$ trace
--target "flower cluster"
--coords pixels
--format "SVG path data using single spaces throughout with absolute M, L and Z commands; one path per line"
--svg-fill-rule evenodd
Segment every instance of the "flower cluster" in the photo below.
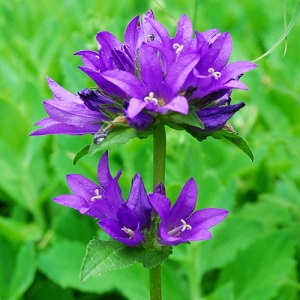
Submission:
M 172 208 L 170 200 L 165 195 L 165 190 L 163 185 L 159 184 L 153 193 L 148 195 L 146 192 L 142 179 L 138 173 L 133 179 L 130 192 L 127 201 L 124 201 L 118 181 L 122 171 L 119 171 L 115 177 L 112 177 L 108 164 L 108 154 L 106 151 L 99 161 L 98 170 L 98 179 L 100 186 L 80 175 L 72 174 L 67 176 L 67 182 L 73 194 L 62 195 L 54 198 L 57 203 L 76 209 L 81 213 L 89 215 L 98 220 L 98 223 L 103 230 L 114 239 L 122 243 L 132 247 L 145 242 L 151 227 L 153 217 L 159 215 L 160 221 L 155 244 L 160 245 L 172 246 L 181 243 L 191 241 L 208 239 L 212 237 L 208 229 L 222 221 L 227 216 L 228 211 L 221 209 L 214 208 L 204 209 L 193 212 L 196 206 L 197 194 L 197 186 L 193 179 L 188 180 L 184 186 L 176 202 Z
M 184 129 L 207 132 L 211 132 L 222 129 L 230 117 L 245 104 L 243 103 L 231 104 L 230 96 L 233 89 L 244 89 L 248 88 L 239 80 L 242 74 L 256 67 L 253 63 L 242 61 L 228 63 L 232 48 L 232 41 L 229 33 L 221 33 L 216 29 L 194 33 L 190 19 L 186 15 L 182 15 L 178 22 L 175 36 L 171 38 L 165 27 L 155 19 L 151 10 L 139 20 L 138 16 L 130 21 L 124 33 L 124 43 L 120 42 L 114 35 L 107 31 L 99 32 L 96 37 L 98 44 L 98 51 L 84 50 L 75 53 L 81 56 L 83 63 L 80 69 L 88 75 L 98 86 L 94 89 L 84 89 L 75 94 L 68 92 L 48 77 L 48 84 L 54 95 L 54 100 L 45 100 L 44 107 L 49 116 L 35 124 L 43 127 L 37 130 L 31 135 L 57 134 L 95 134 L 112 122 L 116 124 L 121 123 L 139 130 L 147 130 L 158 121 L 171 126 L 174 121 L 171 116 L 193 114 L 198 121 L 198 125 L 188 123 L 181 119 L 176 121 L 176 126 Z

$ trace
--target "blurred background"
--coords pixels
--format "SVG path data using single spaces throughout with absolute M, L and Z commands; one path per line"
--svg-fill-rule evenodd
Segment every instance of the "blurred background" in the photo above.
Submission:
M 195 30 L 202 31 L 213 28 L 231 32 L 233 40 L 232 60 L 253 60 L 269 49 L 284 31 L 284 2 L 269 0 L 159 1 L 164 8 L 151 1 L 56 0 L 48 1 L 26 0 L 0 1 L 0 265 L 0 299 L 45 299 L 67 300 L 78 299 L 127 299 L 140 300 L 148 298 L 148 272 L 139 265 L 104 275 L 81 284 L 79 280 L 79 271 L 88 241 L 102 234 L 94 219 L 56 204 L 50 199 L 60 194 L 69 192 L 65 179 L 66 173 L 78 173 L 96 181 L 96 166 L 101 153 L 83 158 L 74 167 L 72 160 L 75 154 L 92 140 L 91 136 L 74 137 L 62 136 L 28 137 L 35 122 L 46 116 L 42 101 L 53 97 L 45 81 L 46 74 L 74 93 L 93 84 L 77 67 L 82 61 L 72 53 L 82 49 L 96 49 L 95 34 L 103 30 L 111 31 L 122 41 L 125 27 L 132 18 L 152 8 L 157 19 L 174 34 L 177 20 L 183 12 L 193 20 Z M 182 186 L 190 177 L 194 177 L 199 187 L 198 208 L 217 207 L 228 209 L 231 215 L 213 230 L 214 239 L 208 241 L 175 247 L 172 257 L 163 264 L 163 299 L 198 300 L 287 300 L 300 299 L 300 237 L 299 233 L 300 221 L 300 53 L 299 49 L 300 21 L 289 34 L 287 53 L 283 58 L 284 44 L 258 63 L 259 67 L 241 78 L 249 86 L 249 91 L 233 91 L 233 104 L 244 100 L 247 105 L 230 120 L 239 134 L 248 141 L 255 155 L 254 163 L 240 150 L 227 142 L 208 139 L 201 144 L 183 132 L 167 131 L 167 167 L 166 184 L 168 197 L 175 201 Z M 110 151 L 110 164 L 113 175 L 122 167 L 120 183 L 126 198 L 132 177 L 139 171 L 145 180 L 147 191 L 151 193 L 152 157 L 152 137 L 145 140 L 133 140 Z M 286 16 L 289 21 L 297 7 L 298 0 L 291 0 L 286 3 Z

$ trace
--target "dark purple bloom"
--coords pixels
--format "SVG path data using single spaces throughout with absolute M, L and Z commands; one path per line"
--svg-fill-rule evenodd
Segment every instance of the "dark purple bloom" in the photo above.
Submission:
M 158 193 L 149 194 L 151 204 L 157 212 L 161 220 L 158 230 L 158 243 L 169 246 L 173 246 L 184 242 L 205 240 L 212 238 L 212 236 L 208 229 L 214 226 L 223 220 L 227 216 L 228 211 L 222 209 L 212 208 L 202 209 L 194 212 L 196 204 L 198 190 L 195 182 L 192 178 L 186 182 L 176 202 L 172 208 L 171 206 L 171 202 L 165 195 Z
M 98 177 L 99 185 L 80 175 L 74 174 L 67 175 L 67 182 L 73 194 L 62 195 L 54 198 L 55 202 L 78 210 L 80 213 L 89 215 L 99 220 L 100 227 L 113 238 L 129 246 L 136 246 L 145 240 L 143 231 L 150 227 L 151 223 L 151 212 L 152 208 L 142 180 L 138 173 L 133 179 L 130 193 L 127 202 L 124 201 L 118 181 L 122 171 L 119 171 L 115 177 L 112 177 L 108 165 L 108 154 L 106 151 L 101 158 L 98 167 Z
M 34 124 L 44 127 L 35 131 L 32 135 L 55 134 L 84 134 L 89 133 L 96 134 L 111 122 L 115 124 L 116 117 L 125 117 L 122 126 L 126 125 L 139 130 L 148 130 L 159 121 L 172 127 L 172 116 L 177 114 L 184 115 L 195 112 L 198 117 L 198 127 L 193 128 L 181 118 L 175 127 L 179 125 L 182 129 L 211 132 L 221 129 L 236 111 L 243 107 L 244 103 L 231 104 L 230 96 L 233 89 L 248 89 L 240 80 L 241 75 L 255 68 L 255 64 L 243 61 L 228 63 L 232 48 L 232 41 L 229 33 L 221 33 L 216 29 L 209 30 L 202 33 L 193 30 L 192 23 L 186 15 L 182 15 L 178 22 L 175 36 L 171 37 L 166 28 L 155 19 L 151 10 L 140 18 L 137 16 L 130 21 L 124 32 L 124 42 L 119 41 L 113 34 L 107 31 L 99 32 L 96 36 L 98 50 L 81 50 L 75 54 L 81 56 L 83 63 L 80 69 L 88 75 L 98 86 L 94 89 L 83 89 L 76 95 L 68 92 L 49 79 L 48 83 L 54 94 L 54 100 L 46 100 L 44 105 L 49 117 Z M 101 140 L 96 137 L 95 141 Z
M 48 84 L 54 95 L 54 99 L 44 101 L 44 107 L 49 116 L 34 125 L 43 127 L 30 134 L 33 135 L 60 134 L 78 135 L 97 132 L 101 126 L 100 121 L 106 117 L 99 111 L 91 111 L 84 103 L 79 96 L 71 93 L 64 89 L 48 76 L 47 80 Z

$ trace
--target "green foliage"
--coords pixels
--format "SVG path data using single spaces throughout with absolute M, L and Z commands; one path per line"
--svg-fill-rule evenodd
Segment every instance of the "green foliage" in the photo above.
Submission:
M 132 266 L 137 262 L 142 263 L 145 268 L 152 268 L 163 262 L 171 253 L 171 248 L 166 247 L 162 249 L 154 250 L 156 249 L 146 249 L 138 247 L 131 248 L 126 246 L 125 245 L 115 241 L 102 241 L 96 238 L 92 239 L 87 246 L 86 254 L 83 261 L 81 271 L 81 279 L 84 283 L 88 278 L 101 275 L 107 272 L 118 270 Z
M 149 9 L 149 1 L 116 0 L 113 5 L 108 1 L 82 1 L 68 0 L 45 2 L 12 0 L 0 2 L 0 70 L 0 110 L 1 114 L 0 169 L 0 299 L 112 299 L 148 299 L 148 275 L 141 263 L 134 263 L 128 268 L 106 273 L 81 284 L 79 274 L 87 243 L 94 235 L 103 241 L 108 239 L 93 219 L 53 203 L 51 197 L 69 192 L 65 180 L 66 173 L 78 173 L 96 181 L 96 168 L 100 154 L 81 157 L 76 153 L 93 142 L 92 136 L 72 137 L 29 137 L 34 122 L 46 116 L 42 104 L 43 99 L 52 97 L 44 79 L 48 75 L 73 92 L 94 85 L 77 67 L 81 60 L 71 55 L 78 50 L 96 48 L 95 34 L 102 30 L 112 31 L 121 39 L 126 24 L 134 16 Z M 253 163 L 238 149 L 225 141 L 209 138 L 198 144 L 194 138 L 183 131 L 167 128 L 167 169 L 166 184 L 168 197 L 175 201 L 184 182 L 193 176 L 199 187 L 198 207 L 220 207 L 230 210 L 229 217 L 213 230 L 213 239 L 200 243 L 175 246 L 169 260 L 163 263 L 163 295 L 165 299 L 241 300 L 245 299 L 274 300 L 297 300 L 300 296 L 299 271 L 300 183 L 299 176 L 300 146 L 299 137 L 300 93 L 299 50 L 298 39 L 300 27 L 298 22 L 289 35 L 287 52 L 284 58 L 281 46 L 258 63 L 259 68 L 242 77 L 250 91 L 233 91 L 232 102 L 245 101 L 246 107 L 237 113 L 230 121 L 239 135 L 222 131 L 213 136 L 237 143 L 252 160 L 252 154 L 240 135 L 248 141 L 255 158 Z M 234 45 L 231 60 L 253 60 L 273 45 L 284 30 L 281 5 L 270 0 L 260 1 L 197 1 L 193 2 L 164 0 L 165 10 L 151 2 L 156 17 L 175 33 L 175 22 L 170 15 L 177 19 L 183 12 L 192 17 L 197 30 L 203 31 L 210 28 L 217 28 L 231 33 Z M 152 189 L 152 138 L 136 139 L 134 132 L 127 132 L 123 137 L 129 143 L 113 146 L 112 136 L 108 139 L 112 172 L 123 169 L 120 180 L 125 199 L 129 191 L 130 181 L 136 172 L 141 172 L 148 192 Z M 171 119 L 175 123 L 201 127 L 191 115 L 184 119 Z M 294 0 L 287 3 L 287 20 L 291 20 L 299 1 Z M 136 253 L 134 261 L 143 261 L 145 253 Z M 167 250 L 162 260 L 170 254 Z

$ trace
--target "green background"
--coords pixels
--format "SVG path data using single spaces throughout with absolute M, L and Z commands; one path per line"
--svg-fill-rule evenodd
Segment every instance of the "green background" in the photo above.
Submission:
M 189 15 L 198 31 L 214 28 L 230 32 L 233 39 L 233 50 L 231 60 L 253 60 L 269 49 L 284 31 L 283 2 L 270 0 L 247 0 L 160 1 L 165 8 L 160 7 L 153 1 L 104 1 L 88 0 L 84 1 L 66 0 L 41 1 L 35 0 L 0 1 L 0 229 L 0 299 L 57 299 L 148 299 L 148 273 L 139 265 L 107 274 L 80 284 L 79 272 L 86 245 L 94 237 L 102 234 L 94 220 L 75 211 L 55 204 L 50 198 L 69 191 L 64 179 L 67 173 L 79 173 L 95 180 L 96 165 L 101 153 L 81 159 L 75 167 L 72 162 L 75 153 L 91 142 L 92 136 L 73 137 L 63 136 L 29 137 L 34 128 L 33 123 L 46 116 L 41 101 L 53 97 L 45 82 L 46 74 L 74 93 L 93 84 L 77 67 L 82 61 L 72 53 L 82 49 L 96 49 L 95 35 L 98 31 L 107 30 L 112 32 L 121 40 L 126 25 L 135 15 L 145 13 L 151 6 L 157 19 L 174 34 L 177 20 L 183 12 Z M 298 22 L 289 36 L 287 54 L 283 58 L 284 44 L 258 63 L 259 68 L 241 78 L 249 86 L 249 91 L 233 91 L 233 103 L 245 100 L 246 106 L 232 118 L 231 122 L 240 135 L 246 139 L 253 150 L 255 157 L 254 163 L 241 151 L 225 141 L 217 141 L 210 138 L 201 144 L 183 132 L 167 131 L 167 167 L 166 184 L 168 197 L 175 200 L 184 182 L 193 176 L 199 187 L 198 208 L 217 207 L 228 209 L 231 213 L 225 221 L 212 230 L 214 238 L 208 241 L 175 247 L 172 257 L 163 264 L 163 299 L 198 300 L 287 300 L 300 299 L 300 234 L 300 120 L 300 56 L 299 43 L 300 27 Z M 110 162 L 113 175 L 122 167 L 120 183 L 126 197 L 134 173 L 141 172 L 147 189 L 151 193 L 152 157 L 152 137 L 145 140 L 133 140 L 110 151 Z M 297 0 L 287 2 L 287 19 L 291 19 L 297 5 Z

